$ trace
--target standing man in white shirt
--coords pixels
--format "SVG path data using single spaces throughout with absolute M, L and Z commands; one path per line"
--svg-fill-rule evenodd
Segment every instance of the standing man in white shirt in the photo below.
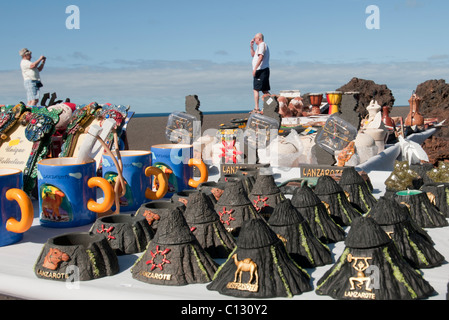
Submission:
M 45 64 L 46 58 L 45 56 L 41 56 L 39 59 L 34 62 L 31 61 L 32 52 L 25 48 L 24 48 L 19 51 L 19 53 L 22 59 L 20 64 L 24 81 L 24 86 L 26 90 L 27 94 L 27 106 L 36 106 L 39 100 L 40 94 L 39 90 L 42 85 L 40 77 L 40 73 L 43 69 Z
M 264 37 L 262 33 L 257 33 L 250 43 L 251 55 L 253 57 L 252 61 L 253 75 L 253 86 L 255 106 L 253 111 L 250 113 L 261 113 L 259 106 L 259 92 L 261 91 L 265 94 L 269 94 L 270 86 L 269 78 L 270 74 L 269 64 L 270 54 L 269 49 L 267 45 L 264 41 Z M 254 50 L 254 42 L 258 46 Z

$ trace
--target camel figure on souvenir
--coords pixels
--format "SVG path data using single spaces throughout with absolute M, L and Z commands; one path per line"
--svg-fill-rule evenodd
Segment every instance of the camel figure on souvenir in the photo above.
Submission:
M 60 250 L 55 248 L 50 248 L 50 249 L 46 256 L 44 260 L 43 267 L 44 267 L 51 270 L 56 270 L 59 266 L 59 265 L 62 261 L 66 261 L 70 260 L 70 256 Z
M 250 278 L 248 282 L 250 285 L 253 280 L 255 276 L 256 283 L 258 283 L 258 275 L 257 266 L 254 261 L 253 261 L 249 258 L 247 258 L 241 261 L 237 260 L 237 254 L 235 254 L 231 257 L 234 259 L 235 264 L 237 267 L 237 269 L 235 273 L 235 277 L 234 282 L 237 282 L 237 276 L 239 279 L 239 283 L 241 283 L 242 273 L 243 272 L 249 272 L 250 274 Z
M 60 220 L 61 218 L 59 211 L 62 200 L 65 195 L 63 192 L 54 187 L 50 187 L 43 190 L 42 195 L 42 206 L 43 214 L 46 218 L 50 218 L 54 220 Z

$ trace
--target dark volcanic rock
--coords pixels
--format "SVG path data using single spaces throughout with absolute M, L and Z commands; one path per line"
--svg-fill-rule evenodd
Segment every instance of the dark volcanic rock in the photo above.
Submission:
M 429 158 L 429 162 L 436 166 L 439 161 L 445 161 L 449 160 L 449 150 L 447 146 L 449 142 L 449 138 L 433 136 L 425 140 L 422 146 Z
M 442 79 L 438 80 L 429 80 L 425 82 L 418 85 L 415 92 L 421 99 L 420 104 L 420 113 L 426 118 L 438 117 L 440 121 L 444 120 L 449 121 L 449 85 Z M 443 136 L 449 137 L 449 129 L 447 128 L 441 130 L 440 135 L 445 135 Z
M 393 95 L 391 90 L 385 85 L 376 84 L 374 81 L 361 79 L 354 77 L 346 84 L 336 90 L 336 91 L 349 92 L 359 92 L 358 106 L 356 111 L 363 117 L 367 115 L 366 107 L 368 106 L 370 102 L 373 98 L 377 101 L 379 105 L 384 106 L 386 105 L 392 107 L 394 104 L 395 99 Z
M 449 85 L 442 79 L 438 80 L 428 80 L 418 85 L 415 92 L 421 99 L 419 112 L 426 118 L 438 118 L 440 122 L 446 119 L 446 124 L 449 120 Z M 447 148 L 447 145 L 449 141 L 449 127 L 443 127 L 434 135 L 423 144 L 423 148 L 429 156 L 429 162 L 436 164 L 437 162 L 449 159 L 449 152 Z

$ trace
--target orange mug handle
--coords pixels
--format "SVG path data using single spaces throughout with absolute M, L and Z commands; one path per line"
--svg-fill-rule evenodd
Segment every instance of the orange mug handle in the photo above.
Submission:
M 88 180 L 88 187 L 91 188 L 98 187 L 103 190 L 104 197 L 103 202 L 99 203 L 92 199 L 88 199 L 87 208 L 91 211 L 98 213 L 103 213 L 111 209 L 111 208 L 114 203 L 114 198 L 115 194 L 112 185 L 108 181 L 103 178 L 99 177 L 93 177 Z
M 149 188 L 148 187 L 145 191 L 145 197 L 151 200 L 157 200 L 163 198 L 168 191 L 168 180 L 166 174 L 160 169 L 159 168 L 150 166 L 146 168 L 145 173 L 146 176 L 149 177 L 153 176 L 158 180 L 159 186 L 157 190 L 153 191 Z
M 199 180 L 195 180 L 191 177 L 188 182 L 189 186 L 193 188 L 197 188 L 201 183 L 209 181 L 208 180 L 208 170 L 205 164 L 201 159 L 191 158 L 188 163 L 189 167 L 195 166 L 199 169 L 200 173 L 200 177 Z
M 11 201 L 15 200 L 19 205 L 21 212 L 21 218 L 19 222 L 14 218 L 9 218 L 6 223 L 6 229 L 11 232 L 18 233 L 23 233 L 30 229 L 34 218 L 34 209 L 31 201 L 27 194 L 21 189 L 12 188 L 6 192 L 6 196 L 7 200 Z

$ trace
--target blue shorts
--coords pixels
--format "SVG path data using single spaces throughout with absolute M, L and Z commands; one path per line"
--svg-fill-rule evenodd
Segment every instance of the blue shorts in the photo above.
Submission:
M 38 87 L 37 86 L 37 82 L 39 81 L 33 80 L 25 80 L 24 82 L 24 86 L 26 90 L 27 97 L 27 101 L 38 100 L 40 97 L 40 92 Z

